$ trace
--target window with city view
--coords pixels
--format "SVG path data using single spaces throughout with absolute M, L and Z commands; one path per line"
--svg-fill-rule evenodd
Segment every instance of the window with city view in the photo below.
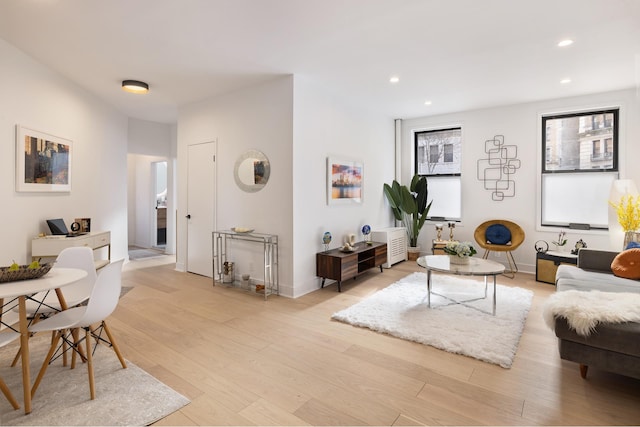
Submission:
M 417 174 L 427 177 L 429 196 L 429 200 L 435 200 L 429 212 L 429 219 L 438 220 L 461 220 L 461 163 L 462 129 L 458 127 L 445 129 L 418 131 L 414 132 L 415 150 L 415 170 Z
M 591 228 L 607 228 L 608 218 L 608 209 L 607 200 L 611 184 L 618 176 L 618 109 L 612 109 L 548 116 L 542 116 L 542 192 L 541 197 L 542 225 L 566 227 L 573 223 L 587 225 Z

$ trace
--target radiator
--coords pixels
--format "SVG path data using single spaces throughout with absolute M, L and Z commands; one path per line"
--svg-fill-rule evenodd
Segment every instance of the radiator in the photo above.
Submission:
M 371 240 L 377 242 L 387 243 L 387 262 L 381 266 L 385 268 L 391 268 L 392 265 L 398 262 L 408 260 L 407 256 L 406 231 L 404 227 L 393 227 L 389 228 L 384 228 L 375 230 L 371 232 Z

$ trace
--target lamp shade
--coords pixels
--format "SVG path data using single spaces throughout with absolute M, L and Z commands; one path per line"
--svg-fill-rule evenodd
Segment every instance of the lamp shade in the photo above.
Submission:
M 609 201 L 615 204 L 619 204 L 623 196 L 637 196 L 638 192 L 637 188 L 633 180 L 627 179 L 621 179 L 613 181 L 610 192 Z M 624 232 L 620 224 L 619 225 L 616 209 L 609 204 L 608 213 L 609 233 L 611 248 L 617 251 L 622 247 L 624 239 Z
M 149 89 L 149 85 L 145 82 L 134 80 L 123 80 L 122 83 L 122 89 L 126 91 L 131 93 L 142 94 L 147 93 Z

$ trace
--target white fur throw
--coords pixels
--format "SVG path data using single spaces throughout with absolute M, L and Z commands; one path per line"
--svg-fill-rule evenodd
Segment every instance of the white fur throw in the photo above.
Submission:
M 547 325 L 553 330 L 556 317 L 564 317 L 570 327 L 582 336 L 588 336 L 596 327 L 600 323 L 621 323 L 631 321 L 640 321 L 640 294 L 632 293 L 615 293 L 611 292 L 567 290 L 555 293 L 548 298 L 543 307 L 543 316 Z

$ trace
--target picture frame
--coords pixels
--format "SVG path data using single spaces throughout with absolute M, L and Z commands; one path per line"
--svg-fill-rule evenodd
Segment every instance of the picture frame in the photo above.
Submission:
M 72 141 L 18 125 L 16 125 L 16 192 L 71 192 L 71 179 L 73 146 Z
M 327 159 L 327 205 L 345 205 L 358 204 L 362 203 L 363 197 L 363 163 L 359 161 L 341 159 L 329 157 Z

